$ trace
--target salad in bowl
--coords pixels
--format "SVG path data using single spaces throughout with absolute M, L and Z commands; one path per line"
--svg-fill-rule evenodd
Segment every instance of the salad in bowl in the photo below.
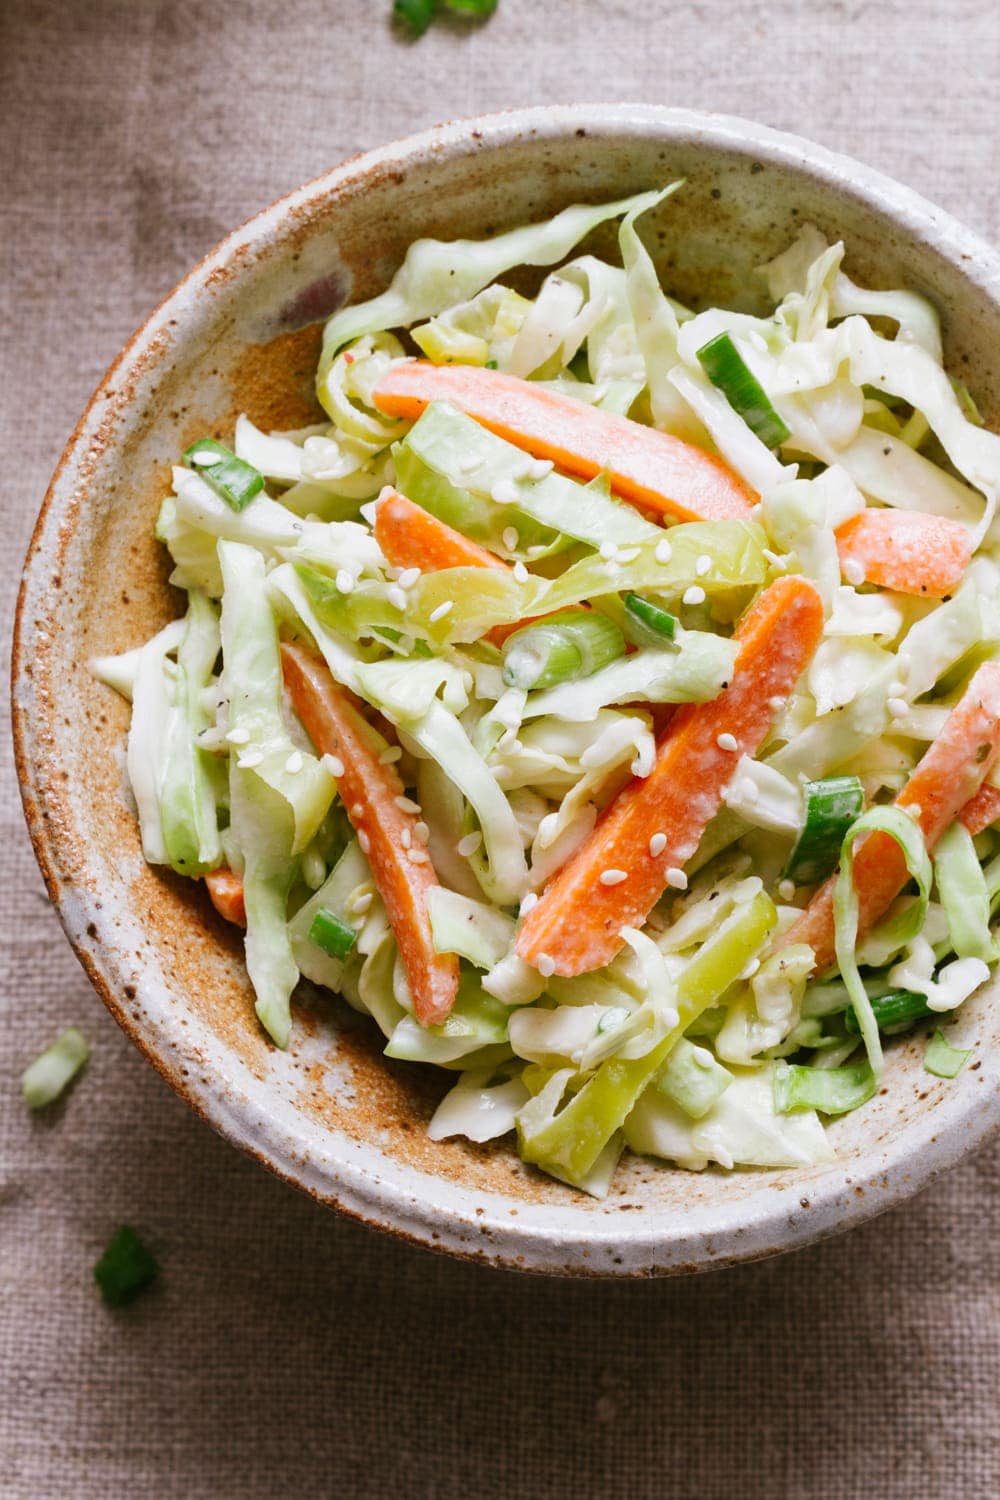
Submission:
M 661 285 L 640 232 L 642 216 L 684 188 L 676 184 L 610 204 L 582 206 L 485 240 L 416 241 L 386 292 L 336 313 L 326 326 L 316 388 L 327 419 L 302 431 L 206 433 L 180 454 L 156 524 L 188 609 L 149 641 L 91 668 L 133 703 L 126 762 L 147 861 L 202 881 L 220 913 L 246 930 L 246 963 L 259 1023 L 281 1049 L 293 1034 L 292 995 L 301 978 L 339 994 L 383 1032 L 387 1056 L 448 1070 L 455 1078 L 428 1126 L 432 1137 L 515 1138 L 522 1158 L 586 1193 L 605 1195 L 625 1147 L 687 1167 L 794 1166 L 832 1157 L 824 1121 L 864 1105 L 880 1087 L 885 1038 L 920 1025 L 930 1031 L 926 1067 L 948 1077 L 966 1060 L 935 1026 L 985 983 L 999 954 L 991 923 L 1000 899 L 1000 554 L 1000 439 L 983 428 L 971 394 L 944 369 L 937 312 L 920 294 L 855 286 L 842 268 L 844 249 L 809 226 L 759 273 L 769 315 L 680 306 Z M 592 229 L 618 222 L 616 263 L 577 250 Z M 532 298 L 517 290 L 525 267 L 550 268 Z

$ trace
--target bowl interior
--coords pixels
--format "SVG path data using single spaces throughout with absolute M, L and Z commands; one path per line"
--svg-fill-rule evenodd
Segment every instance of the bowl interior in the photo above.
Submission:
M 169 298 L 102 383 L 60 466 L 28 558 L 15 668 L 15 709 L 26 810 L 43 868 L 67 929 L 113 1012 L 164 1074 L 225 1134 L 319 1197 L 427 1244 L 540 1270 L 628 1274 L 675 1270 L 776 1251 L 878 1210 L 957 1157 L 996 1120 L 997 1017 L 988 994 L 969 1003 L 967 1031 L 977 1064 L 951 1083 L 922 1072 L 922 1040 L 893 1044 L 881 1095 L 831 1128 L 837 1163 L 792 1171 L 690 1174 L 642 1159 L 625 1159 L 608 1201 L 598 1204 L 522 1166 L 509 1146 L 427 1141 L 423 1128 L 445 1085 L 438 1075 L 382 1059 L 374 1026 L 314 992 L 298 1010 L 291 1052 L 275 1053 L 255 1023 L 239 945 L 195 886 L 145 866 L 123 779 L 127 706 L 87 675 L 87 658 L 136 646 L 178 609 L 152 528 L 173 460 L 185 445 L 205 432 L 227 437 L 240 410 L 263 428 L 304 425 L 315 411 L 312 383 L 323 315 L 381 289 L 415 237 L 479 236 L 549 214 L 575 201 L 610 198 L 686 176 L 687 186 L 642 223 L 668 291 L 696 307 L 716 302 L 750 308 L 761 300 L 754 267 L 783 248 L 804 221 L 847 243 L 847 270 L 863 284 L 925 290 L 942 310 L 949 367 L 967 380 L 988 420 L 999 417 L 997 265 L 977 242 L 904 190 L 800 142 L 736 122 L 645 108 L 531 111 L 441 130 L 346 165 L 259 216 L 205 261 Z M 598 253 L 614 250 L 613 229 L 589 242 Z

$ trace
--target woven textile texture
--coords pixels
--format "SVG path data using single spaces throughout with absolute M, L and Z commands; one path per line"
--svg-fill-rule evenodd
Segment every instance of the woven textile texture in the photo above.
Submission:
M 982 1153 L 911 1202 L 845 1237 L 778 1260 L 680 1282 L 623 1285 L 544 1282 L 439 1259 L 337 1219 L 233 1152 L 178 1101 L 117 1031 L 77 966 L 49 909 L 24 831 L 5 735 L 0 843 L 2 1006 L 0 1089 L 0 1495 L 73 1497 L 472 1496 L 809 1500 L 954 1500 L 999 1494 L 1000 1211 L 996 1152 Z M 1000 8 L 986 0 L 796 0 L 770 7 L 748 0 L 677 4 L 654 0 L 505 0 L 482 28 L 445 18 L 414 44 L 389 25 L 390 0 L 78 0 L 0 0 L 0 266 L 3 624 L 8 633 L 19 564 L 48 476 L 95 381 L 131 330 L 198 257 L 256 208 L 343 157 L 446 117 L 544 101 L 635 99 L 739 112 L 857 155 L 914 186 L 993 239 L 1000 237 L 1000 156 L 995 87 L 1000 73 Z M 162 1284 L 125 1314 L 111 1314 L 97 1301 L 89 1271 L 113 1226 L 134 1221 L 163 1262 Z M 16 1075 L 37 1049 L 73 1021 L 94 1045 L 90 1070 L 53 1118 L 31 1118 L 20 1101 Z

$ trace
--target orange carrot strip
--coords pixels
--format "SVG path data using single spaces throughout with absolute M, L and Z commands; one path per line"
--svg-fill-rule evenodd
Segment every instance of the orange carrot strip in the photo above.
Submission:
M 655 767 L 647 779 L 634 778 L 610 804 L 590 836 L 552 881 L 525 920 L 517 941 L 517 953 L 540 969 L 551 959 L 556 974 L 573 976 L 602 967 L 622 948 L 621 927 L 641 925 L 667 885 L 667 871 L 682 867 L 696 849 L 707 824 L 718 809 L 741 754 L 755 755 L 778 711 L 774 700 L 786 698 L 818 646 L 823 626 L 823 604 L 814 586 L 802 577 L 780 577 L 759 596 L 735 633 L 740 646 L 732 681 L 714 701 L 678 708 L 659 743 Z M 654 834 L 665 834 L 665 848 L 652 855 L 649 842 Z M 601 877 L 623 871 L 626 879 L 608 884 Z
M 1000 664 L 986 664 L 977 671 L 964 694 L 894 802 L 896 807 L 910 810 L 923 833 L 929 851 L 978 791 L 1000 751 Z M 878 831 L 869 835 L 857 849 L 853 869 L 859 907 L 858 934 L 859 940 L 885 912 L 910 878 L 902 852 L 892 837 Z M 832 876 L 819 888 L 802 914 L 782 938 L 781 946 L 801 942 L 812 946 L 816 957 L 815 969 L 820 973 L 835 962 L 833 898 L 837 875 Z
M 243 882 L 240 876 L 227 867 L 220 867 L 207 873 L 204 878 L 208 893 L 214 907 L 226 921 L 245 928 L 247 924 L 244 896 Z
M 344 768 L 337 780 L 345 808 L 369 863 L 399 947 L 411 990 L 416 1018 L 424 1026 L 443 1022 L 455 1002 L 458 984 L 458 961 L 454 955 L 438 955 L 433 948 L 426 893 L 439 883 L 426 849 L 415 833 L 418 814 L 399 806 L 405 790 L 394 766 L 381 763 L 373 731 L 319 659 L 297 644 L 283 643 L 281 648 L 284 676 L 295 710 L 319 753 L 337 756 Z
M 984 784 L 963 808 L 959 816 L 961 821 L 973 837 L 988 828 L 1000 818 L 1000 790 L 991 785 Z
M 937 598 L 942 598 L 953 593 L 961 581 L 972 555 L 968 531 L 961 523 L 934 515 L 888 509 L 878 510 L 869 509 L 847 521 L 835 534 L 841 565 L 854 563 L 864 571 L 864 581 L 907 594 Z
M 446 401 L 533 456 L 552 460 L 568 472 L 588 480 L 607 470 L 613 491 L 623 499 L 654 513 L 687 520 L 745 519 L 757 497 L 719 458 L 666 433 L 499 372 L 472 366 L 436 366 L 420 360 L 392 365 L 374 390 L 374 403 L 383 413 L 415 419 L 431 401 Z

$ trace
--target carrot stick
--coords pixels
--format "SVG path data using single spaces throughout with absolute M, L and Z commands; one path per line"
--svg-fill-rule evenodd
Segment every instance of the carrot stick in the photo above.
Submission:
M 340 793 L 386 909 L 407 974 L 417 1020 L 425 1027 L 445 1020 L 455 1001 L 458 983 L 458 962 L 454 955 L 439 955 L 434 951 L 427 905 L 427 892 L 439 883 L 426 849 L 415 833 L 419 813 L 398 805 L 405 800 L 402 783 L 393 765 L 382 764 L 375 734 L 320 660 L 297 644 L 283 643 L 281 649 L 285 682 L 298 715 L 319 753 L 337 756 L 344 770 L 338 777 Z
M 557 974 L 573 976 L 602 967 L 622 948 L 621 927 L 642 924 L 668 883 L 668 873 L 683 866 L 695 851 L 707 824 L 716 812 L 741 754 L 754 755 L 770 728 L 779 707 L 810 660 L 821 638 L 824 611 L 818 591 L 806 579 L 792 576 L 778 579 L 759 596 L 735 633 L 740 646 L 732 681 L 714 701 L 678 708 L 659 743 L 656 765 L 647 779 L 634 778 L 611 803 L 591 835 L 556 876 L 525 920 L 516 944 L 518 955 L 544 972 L 551 961 Z M 624 871 L 625 878 L 609 883 L 601 877 Z
M 851 564 L 863 570 L 863 581 L 910 595 L 942 598 L 953 593 L 958 586 L 972 557 L 968 530 L 959 522 L 928 514 L 887 509 L 869 509 L 847 521 L 835 534 L 841 565 L 849 570 Z
M 1000 790 L 991 785 L 984 784 L 976 794 L 966 804 L 959 815 L 961 821 L 973 836 L 982 832 L 1000 819 Z
M 204 878 L 212 904 L 226 921 L 245 928 L 247 924 L 242 878 L 227 867 L 220 867 L 207 873 Z
M 687 520 L 745 519 L 757 497 L 719 458 L 666 433 L 505 374 L 473 366 L 436 366 L 420 360 L 392 365 L 374 391 L 375 406 L 384 413 L 415 419 L 431 401 L 446 401 L 531 455 L 552 460 L 567 472 L 588 479 L 607 470 L 614 493 L 649 512 Z
M 979 790 L 1000 750 L 1000 663 L 981 666 L 946 721 L 943 728 L 895 800 L 895 806 L 911 812 L 922 831 L 929 851 Z M 858 939 L 882 916 L 909 879 L 903 853 L 892 837 L 877 831 L 868 836 L 856 851 L 853 871 L 859 906 Z M 833 902 L 836 874 L 820 887 L 793 926 L 784 934 L 780 944 L 805 943 L 814 949 L 816 971 L 822 972 L 835 962 Z

